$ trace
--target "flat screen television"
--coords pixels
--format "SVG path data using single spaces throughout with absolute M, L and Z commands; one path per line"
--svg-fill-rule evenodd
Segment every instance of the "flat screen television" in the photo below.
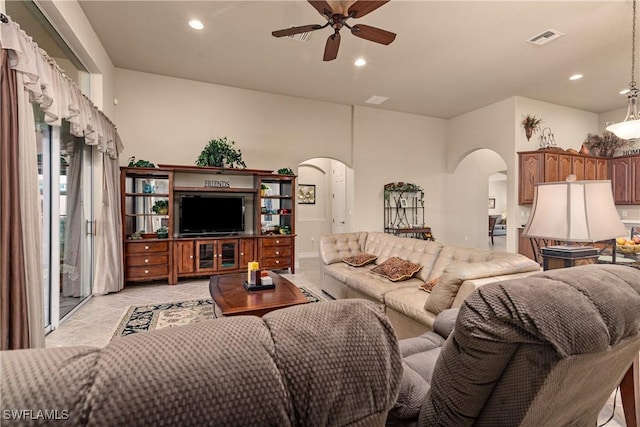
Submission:
M 180 199 L 179 230 L 180 236 L 200 236 L 226 234 L 230 233 L 241 232 L 245 230 L 244 215 L 244 198 L 241 196 L 220 196 L 182 195 Z

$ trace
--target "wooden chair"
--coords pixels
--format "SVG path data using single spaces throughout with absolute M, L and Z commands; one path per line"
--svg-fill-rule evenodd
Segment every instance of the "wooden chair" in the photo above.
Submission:
M 497 220 L 499 216 L 495 215 L 490 215 L 489 218 L 488 231 L 488 235 L 491 239 L 491 244 L 493 247 L 494 243 L 494 231 Z

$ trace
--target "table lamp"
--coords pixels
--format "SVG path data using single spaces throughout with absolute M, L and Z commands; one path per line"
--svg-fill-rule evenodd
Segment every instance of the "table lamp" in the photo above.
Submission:
M 607 240 L 611 240 L 628 233 L 626 228 L 620 219 L 613 200 L 611 181 L 597 181 L 565 181 L 536 184 L 531 217 L 523 232 L 523 237 L 554 240 L 568 243 L 590 243 Z M 546 250 L 571 258 L 572 254 L 587 253 L 588 248 L 592 250 L 592 255 L 596 253 L 595 247 L 583 246 L 560 245 L 545 247 Z M 612 260 L 615 264 L 615 240 L 613 243 Z

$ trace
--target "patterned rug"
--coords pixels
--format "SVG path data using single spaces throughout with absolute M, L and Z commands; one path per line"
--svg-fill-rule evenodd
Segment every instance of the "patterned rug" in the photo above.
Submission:
M 112 340 L 118 337 L 125 336 L 140 332 L 195 323 L 216 318 L 222 316 L 220 309 L 215 305 L 212 299 L 200 299 L 187 301 L 162 303 L 139 306 L 130 306 L 122 317 L 115 332 L 112 337 Z M 299 287 L 300 291 L 305 295 L 310 302 L 318 302 L 326 299 L 303 287 Z

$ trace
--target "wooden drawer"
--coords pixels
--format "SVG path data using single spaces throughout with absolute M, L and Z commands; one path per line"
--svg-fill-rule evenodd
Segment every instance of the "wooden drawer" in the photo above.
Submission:
M 128 267 L 126 272 L 127 280 L 136 280 L 149 278 L 162 277 L 166 277 L 168 274 L 169 268 L 167 264 L 163 265 L 159 265 L 135 267 Z
M 152 252 L 148 254 L 142 255 L 130 256 L 126 258 L 127 267 L 141 266 L 160 265 L 168 265 L 168 254 L 164 254 Z
M 275 237 L 271 238 L 262 238 L 260 239 L 260 243 L 261 247 L 265 247 L 290 246 L 292 245 L 292 239 L 287 237 Z
M 169 243 L 166 241 L 163 242 L 156 241 L 152 242 L 127 242 L 127 246 L 126 248 L 127 254 L 139 254 L 155 252 L 168 252 L 169 247 Z
M 269 246 L 262 249 L 261 253 L 263 258 L 266 257 L 273 257 L 277 258 L 282 257 L 288 257 L 291 255 L 292 249 L 290 246 Z
M 261 261 L 260 267 L 266 269 L 285 269 L 291 267 L 291 257 L 275 257 L 265 258 L 263 257 Z

